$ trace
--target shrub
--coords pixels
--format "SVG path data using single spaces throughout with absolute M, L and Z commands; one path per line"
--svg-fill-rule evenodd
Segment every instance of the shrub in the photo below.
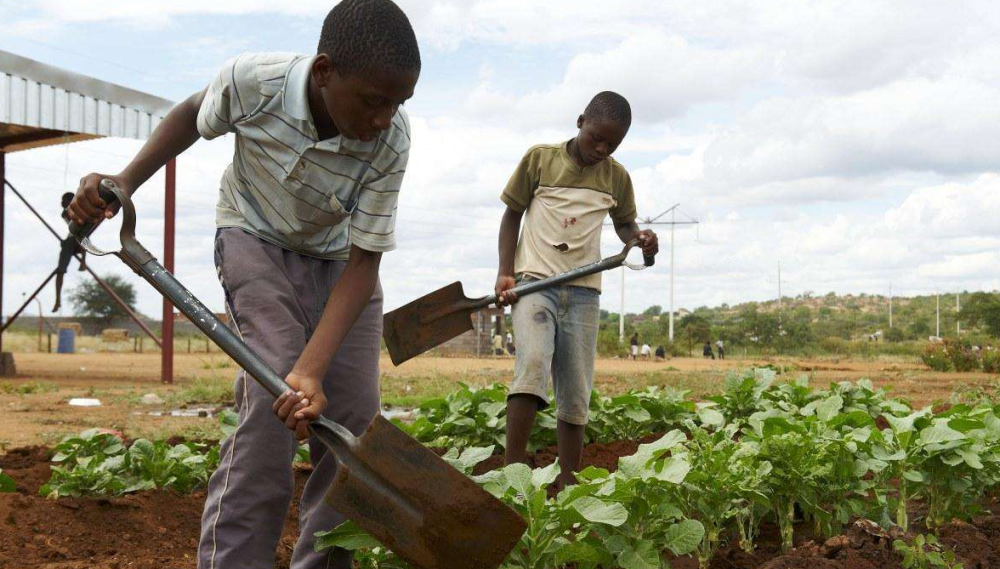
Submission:
M 993 347 L 986 347 L 982 353 L 981 358 L 982 370 L 987 373 L 1000 373 L 1000 350 Z
M 949 371 L 952 365 L 945 344 L 932 342 L 926 345 L 921 354 L 921 359 L 931 370 L 942 372 Z
M 969 372 L 979 369 L 980 365 L 978 354 L 972 350 L 968 343 L 953 339 L 945 339 L 945 348 L 954 370 L 958 372 Z

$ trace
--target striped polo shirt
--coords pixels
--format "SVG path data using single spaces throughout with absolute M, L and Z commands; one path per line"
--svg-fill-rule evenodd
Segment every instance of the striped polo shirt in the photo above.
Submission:
M 567 143 L 552 145 L 538 145 L 531 148 L 522 159 L 503 192 L 501 199 L 511 209 L 524 213 L 523 227 L 515 252 L 515 273 L 542 279 L 600 260 L 600 241 L 603 221 L 609 215 L 615 223 L 626 223 L 636 220 L 636 209 L 633 186 L 629 174 L 622 165 L 610 157 L 588 167 L 579 167 L 569 155 Z M 568 284 L 601 290 L 601 273 L 573 280 Z
M 339 136 L 320 141 L 308 103 L 308 85 L 313 57 L 283 53 L 242 54 L 226 64 L 208 88 L 196 122 L 200 135 L 208 140 L 229 133 L 236 133 L 234 158 L 223 174 L 216 210 L 217 227 L 237 227 L 288 250 L 323 259 L 347 260 L 352 244 L 369 251 L 384 252 L 395 248 L 394 230 L 397 199 L 408 158 L 410 143 L 410 124 L 402 106 L 392 120 L 392 126 L 369 143 Z

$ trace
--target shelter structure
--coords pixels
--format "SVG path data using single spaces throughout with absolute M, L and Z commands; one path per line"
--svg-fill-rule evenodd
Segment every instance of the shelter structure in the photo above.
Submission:
M 47 146 L 105 137 L 117 137 L 144 140 L 148 137 L 173 105 L 169 100 L 52 66 L 8 52 L 0 50 L 0 316 L 3 312 L 4 211 L 7 189 L 28 208 L 58 241 L 67 234 L 64 228 L 55 228 L 35 209 L 5 174 L 6 154 Z M 164 299 L 161 338 L 157 337 L 88 266 L 88 271 L 162 349 L 161 380 L 170 383 L 173 375 L 173 307 Z M 163 265 L 169 271 L 174 271 L 175 193 L 176 166 L 172 159 L 166 167 L 165 209 Z M 16 373 L 13 355 L 3 351 L 3 332 L 54 276 L 53 272 L 20 308 L 6 320 L 0 333 L 0 376 Z

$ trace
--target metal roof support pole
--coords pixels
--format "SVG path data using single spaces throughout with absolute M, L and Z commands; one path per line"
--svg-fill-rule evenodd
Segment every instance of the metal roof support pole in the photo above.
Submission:
M 176 159 L 172 159 L 166 164 L 165 177 L 164 241 L 164 269 L 174 274 L 175 223 Z M 174 313 L 172 303 L 164 296 L 163 301 L 161 335 L 162 339 L 161 352 L 161 383 L 173 384 Z
M 18 310 L 11 316 L 7 320 L 0 329 L 0 332 L 5 331 L 13 324 L 28 305 L 44 288 L 57 274 L 57 269 L 52 272 L 36 289 L 24 302 Z
M 2 320 L 3 310 L 3 285 L 4 235 L 5 215 L 4 208 L 5 186 L 5 153 L 0 149 L 0 320 Z M 4 354 L 2 347 L 2 331 L 0 331 L 0 375 L 7 375 L 6 365 L 6 354 Z
M 108 285 L 87 265 L 86 270 L 111 297 L 146 334 L 159 346 L 161 346 L 161 341 L 153 332 L 125 302 L 116 294 L 112 288 Z M 14 193 L 24 204 L 41 222 L 57 240 L 61 241 L 62 239 L 56 231 L 26 199 L 9 181 L 3 180 L 4 185 L 10 188 Z M 79 262 L 82 258 L 77 254 L 75 257 Z M 0 257 L 0 268 L 2 268 L 2 257 Z M 0 241 L 2 241 L 2 234 L 0 234 Z

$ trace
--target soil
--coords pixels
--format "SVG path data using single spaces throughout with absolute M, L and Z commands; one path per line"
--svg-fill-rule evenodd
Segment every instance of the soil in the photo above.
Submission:
M 37 495 L 39 487 L 49 480 L 49 449 L 41 445 L 12 449 L 0 457 L 0 468 L 17 482 L 17 492 L 0 496 L 0 569 L 155 569 L 194 569 L 204 491 L 185 495 L 170 491 L 145 492 L 114 498 L 89 498 L 48 500 Z M 809 526 L 796 527 L 796 548 L 784 556 L 779 553 L 780 539 L 776 525 L 764 522 L 752 556 L 733 546 L 722 546 L 711 562 L 710 569 L 901 569 L 900 558 L 890 546 L 896 535 L 889 535 L 870 522 L 861 519 L 849 526 L 843 535 L 827 540 L 815 539 Z M 954 522 L 938 531 L 941 543 L 953 550 L 966 569 L 1000 568 L 1000 514 L 975 517 L 972 523 Z M 583 463 L 613 470 L 619 457 L 634 453 L 639 444 L 655 439 L 655 435 L 640 440 L 588 445 L 583 453 Z M 297 507 L 293 504 L 276 552 L 276 568 L 286 569 L 298 534 Z M 532 453 L 531 460 L 534 466 L 544 466 L 556 460 L 554 447 Z M 697 560 L 690 556 L 670 560 L 673 569 L 697 569 Z M 296 505 L 308 474 L 308 467 L 296 467 Z M 480 469 L 502 465 L 502 457 L 493 456 Z M 996 504 L 990 503 L 992 511 L 1000 511 Z
M 38 495 L 39 488 L 49 480 L 49 449 L 37 446 L 10 450 L 0 457 L 0 468 L 16 481 L 16 493 L 0 495 L 0 569 L 44 568 L 49 569 L 193 569 L 196 565 L 196 553 L 205 493 L 199 491 L 187 495 L 167 490 L 144 492 L 111 498 L 64 498 L 49 500 Z M 276 551 L 276 568 L 287 569 L 298 533 L 298 503 L 309 469 L 296 467 L 296 497 L 286 520 L 286 526 Z

